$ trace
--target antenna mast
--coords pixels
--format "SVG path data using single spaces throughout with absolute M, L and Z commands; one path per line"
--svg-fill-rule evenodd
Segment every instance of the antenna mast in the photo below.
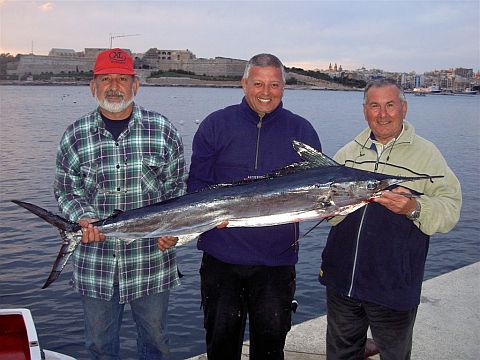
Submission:
M 110 33 L 110 50 L 113 46 L 113 39 L 117 38 L 128 37 L 136 36 L 140 36 L 142 34 L 131 34 L 117 35 Z

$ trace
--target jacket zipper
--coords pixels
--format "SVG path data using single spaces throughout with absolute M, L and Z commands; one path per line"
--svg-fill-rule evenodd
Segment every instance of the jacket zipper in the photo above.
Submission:
M 257 130 L 258 128 L 257 137 L 256 151 L 255 160 L 255 170 L 259 169 L 258 168 L 259 149 L 260 141 L 260 137 L 262 124 L 263 116 L 265 115 L 259 115 L 259 121 L 257 124 Z
M 353 284 L 356 270 L 357 261 L 360 236 L 362 229 L 365 215 L 368 204 L 364 207 L 361 220 L 358 231 L 356 240 L 356 244 L 354 260 L 353 267 L 352 271 L 351 282 L 348 293 L 348 296 L 351 297 L 352 295 Z
M 363 212 L 358 231 L 356 241 L 356 246 L 355 251 L 354 262 L 352 272 L 351 281 L 348 293 L 348 296 L 351 297 L 353 288 L 353 285 L 356 269 L 360 236 L 363 226 L 365 216 L 368 205 L 368 204 L 363 208 Z M 385 151 L 389 149 L 393 149 L 395 142 L 394 143 L 389 146 L 390 147 L 383 148 L 380 154 L 378 152 L 376 147 L 375 151 L 377 155 L 374 168 L 374 172 L 378 172 L 378 167 L 381 157 Z M 398 143 L 398 145 L 402 144 L 403 143 Z M 387 156 L 387 160 L 388 162 L 388 158 Z
M 255 158 L 255 170 L 259 169 L 258 168 L 259 152 L 260 139 L 262 124 L 263 116 L 265 115 L 259 115 L 259 121 L 256 126 L 257 126 L 258 131 L 257 134 L 256 153 Z M 293 223 L 294 231 L 294 242 L 297 241 L 296 238 L 297 237 L 296 232 L 296 225 L 297 224 Z M 295 246 L 296 252 L 298 248 L 298 242 Z
M 378 154 L 378 149 L 377 147 L 375 153 L 376 151 L 377 155 L 374 170 L 374 172 L 377 172 L 379 165 L 380 160 L 383 154 L 384 153 L 388 150 L 390 150 L 390 152 L 386 158 L 385 164 L 388 162 L 390 154 L 396 144 L 396 139 L 392 144 L 387 147 L 383 147 L 381 152 L 379 153 Z M 402 143 L 398 143 L 397 145 L 404 144 Z
M 296 223 L 294 223 L 290 225 L 293 225 L 294 229 L 294 236 L 293 240 L 295 245 L 294 247 L 294 251 L 296 254 L 299 250 L 299 244 L 297 238 Z

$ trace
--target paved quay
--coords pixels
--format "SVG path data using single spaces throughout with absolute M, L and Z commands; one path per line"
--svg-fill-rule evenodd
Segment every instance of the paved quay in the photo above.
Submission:
M 423 282 L 421 299 L 414 330 L 412 360 L 454 360 L 480 360 L 480 262 L 467 266 Z M 285 360 L 326 360 L 325 349 L 326 315 L 293 326 L 288 335 L 285 350 Z M 248 342 L 244 344 L 242 360 L 248 360 Z M 187 360 L 207 360 L 206 354 L 202 354 Z M 373 360 L 379 359 L 378 355 L 369 358 Z

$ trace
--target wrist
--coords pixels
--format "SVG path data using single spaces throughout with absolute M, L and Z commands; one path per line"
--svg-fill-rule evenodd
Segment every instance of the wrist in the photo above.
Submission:
M 420 202 L 416 199 L 415 198 L 415 202 L 416 204 L 415 209 L 407 213 L 406 216 L 408 219 L 414 221 L 418 219 L 420 215 L 421 211 L 421 206 Z

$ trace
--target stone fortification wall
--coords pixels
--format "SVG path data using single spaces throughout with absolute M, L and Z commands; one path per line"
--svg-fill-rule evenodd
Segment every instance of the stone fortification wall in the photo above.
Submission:
M 34 75 L 51 72 L 55 74 L 59 74 L 63 71 L 64 73 L 73 72 L 82 72 L 80 71 L 88 72 L 93 69 L 95 58 L 86 58 L 64 57 L 50 56 L 28 55 L 24 55 L 20 57 L 16 70 L 7 70 L 7 74 L 22 76 L 26 74 L 30 74 Z
M 218 76 L 242 76 L 246 65 L 246 60 L 241 60 L 224 58 L 206 59 L 200 59 L 184 60 L 177 61 L 173 60 L 165 60 L 157 61 L 154 66 L 151 61 L 147 62 L 143 61 L 144 63 L 149 65 L 150 69 L 155 70 L 167 71 L 172 70 L 181 70 L 191 72 L 197 75 Z
M 193 86 L 210 87 L 241 87 L 240 81 L 222 81 L 204 80 L 194 79 L 187 77 L 163 77 L 161 78 L 149 78 L 142 84 L 146 85 L 165 86 Z
M 162 60 L 164 61 L 154 62 L 156 63 L 149 62 L 147 63 L 150 69 L 155 70 L 165 71 L 174 70 L 184 70 L 184 62 L 182 61 L 168 60 Z M 144 65 L 145 64 L 147 62 L 143 61 Z
M 195 56 L 191 51 L 187 50 L 165 50 L 154 48 L 150 48 L 144 55 L 142 59 L 143 64 L 147 66 L 151 69 L 159 70 L 163 71 L 174 70 L 183 70 L 183 64 L 196 58 Z
M 187 71 L 192 72 L 198 75 L 217 76 L 242 76 L 247 62 L 248 61 L 235 59 L 219 57 L 214 58 L 216 59 L 196 59 L 192 61 L 186 62 L 182 65 L 184 66 L 183 70 Z
M 241 60 L 229 58 L 219 57 L 212 59 L 197 58 L 190 50 L 163 50 L 155 48 L 150 48 L 144 55 L 142 59 L 143 64 L 152 69 L 164 71 L 173 70 L 180 70 L 192 72 L 198 75 L 219 76 L 242 76 L 246 64 L 246 60 Z
M 48 56 L 56 56 L 69 57 L 73 57 L 78 56 L 78 52 L 77 54 L 73 49 L 66 49 L 52 48 L 49 53 Z
M 135 64 L 148 69 L 165 71 L 172 70 L 181 70 L 191 72 L 198 75 L 217 76 L 242 76 L 247 62 L 244 60 L 221 57 L 217 57 L 212 59 L 197 58 L 190 50 L 160 50 L 153 48 L 147 51 L 142 58 L 135 58 Z M 22 55 L 16 66 L 10 65 L 7 71 L 7 75 L 17 75 L 21 77 L 25 75 L 36 75 L 44 73 L 50 73 L 57 74 L 73 72 L 88 72 L 92 70 L 95 60 L 97 54 L 105 49 L 99 48 L 85 48 L 85 52 L 76 53 L 72 50 L 66 49 L 52 49 L 49 56 L 37 55 Z
M 96 56 L 101 52 L 107 50 L 107 48 L 85 48 L 83 53 L 85 57 L 90 58 L 96 59 Z M 131 54 L 130 50 L 128 49 L 122 49 L 130 54 Z

